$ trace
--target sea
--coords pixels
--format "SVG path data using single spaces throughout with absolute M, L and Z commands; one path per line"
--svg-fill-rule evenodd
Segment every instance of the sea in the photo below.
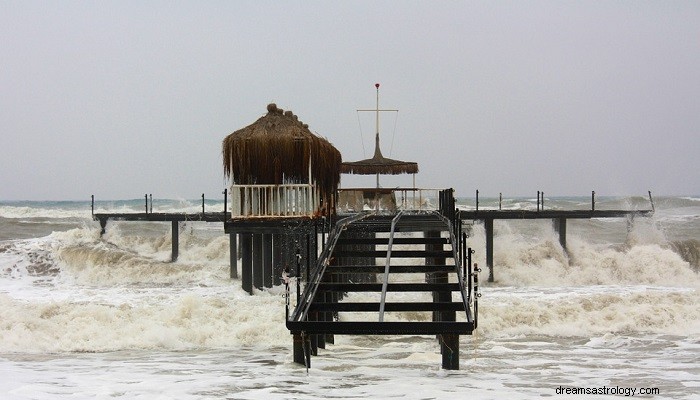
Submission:
M 460 336 L 460 370 L 443 370 L 435 336 L 338 336 L 313 358 L 309 369 L 292 361 L 292 338 L 285 326 L 285 290 L 279 286 L 247 294 L 229 272 L 229 244 L 221 223 L 181 222 L 178 261 L 171 262 L 171 224 L 154 222 L 109 222 L 104 236 L 91 216 L 91 201 L 0 201 L 0 399 L 367 399 L 531 399 L 554 398 L 606 399 L 620 397 L 700 399 L 700 196 L 653 198 L 655 211 L 652 217 L 568 220 L 567 249 L 563 250 L 550 220 L 497 220 L 494 225 L 494 283 L 487 282 L 484 227 L 479 221 L 465 225 L 476 263 L 481 267 L 478 329 L 471 336 Z M 595 209 L 648 209 L 652 203 L 645 197 L 599 197 Z M 152 200 L 153 212 L 201 212 L 201 200 Z M 479 208 L 536 209 L 535 198 L 479 199 Z M 95 212 L 143 212 L 144 199 L 95 202 Z M 590 209 L 592 199 L 583 197 L 544 198 L 545 209 Z M 206 211 L 223 210 L 223 201 L 206 200 Z M 457 201 L 458 208 L 475 209 L 475 200 L 466 198 Z

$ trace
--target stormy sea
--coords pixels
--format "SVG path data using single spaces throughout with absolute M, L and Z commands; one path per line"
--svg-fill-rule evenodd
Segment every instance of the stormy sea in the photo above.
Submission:
M 238 280 L 229 278 L 229 242 L 220 223 L 181 222 L 178 261 L 171 262 L 171 224 L 154 222 L 110 222 L 103 236 L 98 222 L 92 221 L 90 201 L 0 202 L 0 399 L 267 399 L 364 398 L 457 399 L 610 398 L 614 396 L 685 399 L 700 399 L 700 196 L 656 198 L 652 217 L 569 220 L 565 252 L 549 220 L 495 221 L 494 283 L 486 283 L 484 226 L 476 222 L 467 227 L 476 262 L 483 267 L 478 328 L 472 336 L 460 336 L 460 371 L 443 371 L 437 341 L 431 336 L 339 336 L 313 359 L 310 370 L 292 362 L 292 337 L 285 326 L 284 287 L 244 292 Z M 637 197 L 598 198 L 596 209 L 648 209 L 648 199 Z M 196 200 L 154 200 L 153 212 L 199 212 L 202 204 Z M 95 212 L 142 212 L 144 199 L 97 202 Z M 548 209 L 588 209 L 590 198 L 546 198 Z M 535 198 L 507 199 L 500 207 L 512 209 L 535 209 Z M 479 208 L 498 208 L 498 199 L 481 199 Z M 457 199 L 458 208 L 474 209 L 473 199 Z M 223 210 L 223 201 L 209 201 L 207 210 Z

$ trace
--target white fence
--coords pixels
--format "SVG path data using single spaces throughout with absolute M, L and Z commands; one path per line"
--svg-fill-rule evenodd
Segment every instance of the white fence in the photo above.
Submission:
M 307 184 L 284 184 L 280 185 L 232 185 L 230 190 L 231 200 L 231 218 L 250 217 L 258 217 L 263 218 L 313 216 L 318 212 L 320 201 L 318 190 L 315 185 Z

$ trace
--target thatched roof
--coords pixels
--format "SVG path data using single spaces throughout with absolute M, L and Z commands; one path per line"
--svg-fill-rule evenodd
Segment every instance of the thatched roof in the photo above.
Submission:
M 313 134 L 291 111 L 284 111 L 272 103 L 267 106 L 268 113 L 250 125 L 232 133 L 223 140 L 222 147 L 224 174 L 238 184 L 263 184 L 308 183 L 309 166 L 311 162 L 311 176 L 322 192 L 334 192 L 337 188 L 340 177 L 341 156 L 339 151 L 325 139 Z
M 375 143 L 375 152 L 372 158 L 354 162 L 342 162 L 341 173 L 367 175 L 381 174 L 383 175 L 413 174 L 418 172 L 418 164 L 414 162 L 396 160 L 383 157 L 379 145 L 379 135 L 377 132 Z

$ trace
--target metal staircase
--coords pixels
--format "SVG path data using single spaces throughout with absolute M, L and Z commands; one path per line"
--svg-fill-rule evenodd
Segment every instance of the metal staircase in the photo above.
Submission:
M 336 334 L 367 335 L 437 335 L 442 347 L 444 368 L 458 369 L 459 335 L 470 335 L 477 325 L 477 276 L 471 265 L 471 250 L 466 248 L 459 226 L 455 227 L 452 220 L 440 212 L 418 212 L 405 211 L 392 215 L 382 215 L 375 213 L 363 213 L 338 221 L 330 233 L 327 243 L 298 300 L 296 308 L 287 320 L 287 327 L 295 336 L 296 355 L 294 360 L 308 365 L 315 337 L 322 343 Z

